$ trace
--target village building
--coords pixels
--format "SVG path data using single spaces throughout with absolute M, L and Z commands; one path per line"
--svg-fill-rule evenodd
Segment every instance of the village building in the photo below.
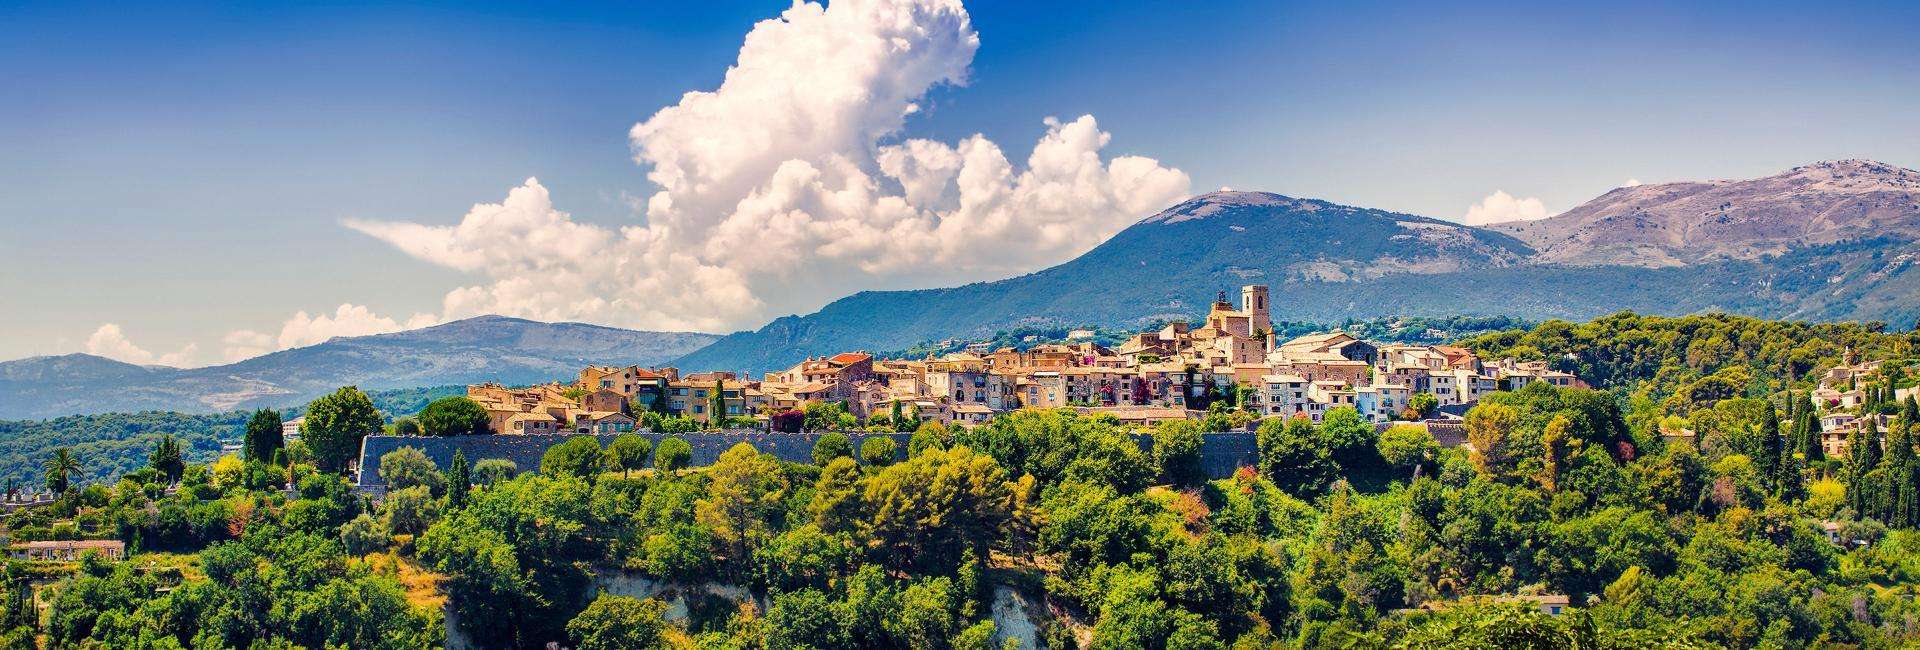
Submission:
M 577 382 L 510 389 L 493 384 L 471 385 L 468 394 L 488 412 L 491 427 L 499 433 L 585 432 L 614 433 L 637 429 L 639 415 L 656 410 L 710 424 L 720 419 L 760 418 L 822 402 L 839 403 L 860 419 L 910 410 L 922 419 L 976 426 L 999 414 L 1023 408 L 1072 408 L 1108 414 L 1128 424 L 1202 417 L 1206 408 L 1225 401 L 1263 416 L 1322 418 L 1334 409 L 1351 408 L 1374 423 L 1406 418 L 1415 393 L 1427 393 L 1455 414 L 1493 393 L 1540 381 L 1559 386 L 1580 386 L 1578 379 L 1541 361 L 1482 361 L 1469 348 L 1439 345 L 1377 344 L 1340 331 L 1300 336 L 1279 343 L 1272 330 L 1268 288 L 1262 285 L 1241 286 L 1237 306 L 1222 291 L 1197 327 L 1177 320 L 1139 333 L 1110 349 L 1090 340 L 1092 333 L 1051 343 L 1029 335 L 1018 346 L 965 345 L 962 351 L 919 359 L 881 359 L 860 350 L 810 358 L 756 380 L 728 372 L 683 373 L 673 368 L 591 366 L 581 370 Z M 943 349 L 961 348 L 961 341 L 945 341 Z
M 10 558 L 16 560 L 41 561 L 78 561 L 87 551 L 96 551 L 109 560 L 122 560 L 125 556 L 125 544 L 118 540 L 59 540 L 57 541 L 34 541 L 14 543 L 8 547 Z

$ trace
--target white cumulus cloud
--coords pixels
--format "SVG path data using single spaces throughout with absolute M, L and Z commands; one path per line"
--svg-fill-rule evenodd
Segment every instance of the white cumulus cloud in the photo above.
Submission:
M 132 342 L 117 324 L 108 323 L 100 326 L 89 337 L 85 345 L 86 351 L 91 354 L 129 363 L 144 365 L 159 365 L 181 367 L 190 364 L 197 350 L 196 344 L 188 344 L 176 352 L 156 354 Z
M 1533 197 L 1517 198 L 1504 191 L 1497 190 L 1476 204 L 1469 207 L 1466 213 L 1458 222 L 1475 226 L 1505 222 L 1538 220 L 1548 216 L 1545 206 L 1541 200 Z
M 1624 182 L 1620 187 L 1634 187 L 1644 184 L 1636 178 L 1630 178 Z
M 826 301 L 861 289 L 910 287 L 1005 276 L 1032 270 L 1082 253 L 1135 220 L 1186 196 L 1190 182 L 1186 173 L 1139 156 L 1102 156 L 1111 138 L 1091 116 L 1043 121 L 1044 131 L 1022 165 L 1015 165 L 1000 146 L 978 134 L 953 143 L 901 137 L 908 116 L 919 111 L 926 92 L 940 85 L 962 85 L 980 40 L 958 0 L 839 0 L 828 6 L 803 1 L 753 27 L 717 90 L 691 92 L 630 129 L 634 157 L 659 190 L 644 199 L 644 222 L 615 228 L 575 221 L 535 178 L 509 191 L 503 203 L 475 205 L 455 226 L 350 220 L 346 224 L 428 262 L 482 276 L 485 280 L 446 294 L 443 318 L 499 313 L 548 320 L 587 320 L 636 327 L 721 330 L 757 324 L 770 315 L 814 309 Z
M 341 305 L 331 314 L 321 313 L 313 316 L 301 310 L 285 321 L 277 335 L 250 330 L 237 330 L 229 333 L 223 339 L 225 357 L 230 361 L 236 361 L 275 351 L 323 343 L 331 338 L 381 334 L 429 326 L 438 323 L 437 317 L 429 314 L 415 314 L 404 322 L 376 314 L 368 307 L 347 303 Z

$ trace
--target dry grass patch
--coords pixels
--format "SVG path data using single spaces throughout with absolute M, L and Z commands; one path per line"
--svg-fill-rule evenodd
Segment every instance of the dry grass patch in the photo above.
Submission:
M 370 553 L 358 560 L 374 572 L 394 578 L 402 586 L 407 601 L 416 607 L 429 611 L 440 611 L 446 603 L 448 597 L 442 588 L 446 576 L 429 571 L 410 558 L 403 558 L 391 552 Z

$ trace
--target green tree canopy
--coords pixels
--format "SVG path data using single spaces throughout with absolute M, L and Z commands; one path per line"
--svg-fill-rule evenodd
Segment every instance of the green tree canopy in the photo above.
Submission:
M 355 387 L 347 386 L 308 404 L 302 427 L 302 438 L 313 451 L 316 464 L 322 471 L 337 472 L 344 470 L 358 456 L 361 440 L 367 435 L 380 431 L 384 420 L 369 398 Z
M 652 442 L 637 434 L 628 433 L 617 436 L 606 448 L 606 467 L 620 469 L 624 478 L 632 471 L 646 468 L 653 452 Z
M 815 465 L 824 466 L 836 458 L 845 457 L 852 458 L 854 451 L 852 444 L 848 437 L 843 433 L 837 432 L 828 432 L 817 439 L 812 450 L 812 460 Z
M 564 476 L 588 479 L 598 476 L 602 468 L 603 452 L 597 440 L 592 435 L 577 435 L 547 449 L 542 458 L 540 469 L 542 474 L 559 477 Z
M 385 454 L 379 459 L 378 474 L 389 490 L 400 490 L 423 485 L 433 494 L 438 495 L 444 492 L 446 486 L 444 477 L 435 465 L 420 449 L 413 447 L 403 447 Z
M 656 468 L 663 473 L 671 473 L 687 467 L 691 461 L 692 453 L 691 445 L 685 440 L 677 437 L 669 437 L 661 440 L 654 454 Z
M 862 462 L 870 466 L 884 466 L 893 463 L 896 457 L 898 448 L 897 444 L 891 437 L 875 435 L 864 439 L 860 446 L 860 457 Z
M 1333 460 L 1330 446 L 1306 417 L 1295 417 L 1290 419 L 1270 418 L 1262 422 L 1256 433 L 1263 475 L 1284 491 L 1302 497 L 1319 493 L 1334 479 L 1338 469 Z
M 260 409 L 251 416 L 246 426 L 242 447 L 242 458 L 251 461 L 266 462 L 271 460 L 275 451 L 285 446 L 281 415 L 276 411 L 269 409 Z
M 664 616 L 667 609 L 666 603 L 656 599 L 640 599 L 603 593 L 565 626 L 569 636 L 577 641 L 579 650 L 642 650 L 666 646 L 665 631 L 670 627 Z
M 417 416 L 423 434 L 434 436 L 477 435 L 490 433 L 490 422 L 487 412 L 476 401 L 464 396 L 452 396 L 435 400 L 427 405 Z

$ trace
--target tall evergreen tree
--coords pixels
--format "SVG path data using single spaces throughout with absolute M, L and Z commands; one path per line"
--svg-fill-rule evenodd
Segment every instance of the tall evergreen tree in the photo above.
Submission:
M 1754 463 L 1760 470 L 1772 491 L 1777 494 L 1786 481 L 1785 475 L 1787 464 L 1783 454 L 1784 442 L 1780 428 L 1778 413 L 1769 402 L 1760 424 L 1760 439 Z
M 1888 525 L 1906 529 L 1920 524 L 1920 485 L 1916 485 L 1916 480 L 1920 480 L 1920 460 L 1916 459 L 1913 436 L 1915 421 L 1911 412 L 1903 408 L 1900 416 L 1895 422 L 1888 437 L 1885 462 L 1888 497 Z
M 254 413 L 247 423 L 242 444 L 243 460 L 266 462 L 273 458 L 273 452 L 284 447 L 283 422 L 280 413 L 271 409 L 260 409 Z
M 7 582 L 7 599 L 4 613 L 0 613 L 0 629 L 11 630 L 24 627 L 28 629 L 37 630 L 39 621 L 38 610 L 32 599 L 32 585 L 26 576 L 9 575 Z M 13 573 L 10 567 L 9 574 Z
M 446 481 L 449 507 L 457 509 L 464 506 L 471 488 L 471 468 L 462 450 L 456 449 L 446 473 Z
M 710 398 L 709 415 L 709 423 L 722 428 L 726 427 L 726 407 L 724 379 L 716 378 L 714 388 Z
M 149 465 L 167 478 L 169 482 L 178 482 L 184 473 L 185 465 L 181 449 L 176 439 L 171 435 L 163 435 L 153 452 L 149 456 Z
M 1870 418 L 1849 438 L 1849 453 L 1847 494 L 1849 504 L 1861 518 L 1885 519 L 1886 508 L 1884 502 L 1883 483 L 1886 472 L 1881 471 L 1882 442 L 1875 419 Z
M 1801 412 L 1799 428 L 1802 432 L 1801 449 L 1807 463 L 1822 461 L 1826 459 L 1824 448 L 1821 438 L 1821 430 L 1817 416 L 1810 408 Z
M 1865 444 L 1858 450 L 1859 466 L 1863 471 L 1870 471 L 1879 466 L 1883 458 L 1885 442 L 1878 427 L 1877 418 L 1868 418 L 1862 429 L 1863 440 Z

